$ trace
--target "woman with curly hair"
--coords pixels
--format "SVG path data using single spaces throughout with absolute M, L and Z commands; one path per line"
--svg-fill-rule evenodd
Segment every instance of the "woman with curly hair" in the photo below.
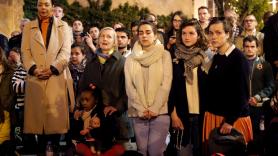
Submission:
M 193 146 L 192 152 L 194 156 L 196 155 L 200 155 L 200 149 L 202 121 L 204 109 L 203 106 L 203 95 L 202 95 L 204 84 L 205 72 L 204 72 L 208 65 L 209 60 L 205 52 L 208 48 L 207 43 L 208 45 L 204 32 L 199 23 L 197 19 L 192 19 L 188 21 L 181 24 L 180 30 L 177 36 L 177 48 L 174 54 L 173 63 L 173 79 L 172 86 L 169 103 L 169 113 L 171 114 L 172 128 L 176 133 L 182 134 L 180 142 L 175 142 L 174 144 L 181 149 L 178 155 L 186 155 L 183 152 L 185 148 L 188 144 L 192 144 Z

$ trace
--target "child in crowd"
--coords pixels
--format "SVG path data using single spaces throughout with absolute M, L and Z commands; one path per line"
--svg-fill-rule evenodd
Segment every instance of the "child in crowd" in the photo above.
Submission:
M 73 87 L 75 96 L 76 97 L 78 97 L 79 93 L 77 90 L 78 88 L 79 81 L 84 71 L 86 65 L 87 59 L 86 59 L 84 47 L 80 44 L 75 43 L 71 45 L 71 55 L 69 64 L 69 68 L 73 81 Z M 71 134 L 72 128 L 71 128 L 65 137 L 68 143 L 71 144 Z M 72 125 L 74 120 L 73 119 L 73 113 L 70 113 L 70 125 Z M 75 97 L 75 100 L 74 110 L 75 109 L 80 106 L 79 105 L 79 104 Z
M 8 58 L 9 63 L 15 68 L 19 68 L 17 67 L 22 66 L 21 53 L 20 55 L 21 51 L 20 53 L 20 48 L 15 47 L 13 48 L 9 51 Z
M 87 61 L 84 48 L 82 45 L 74 43 L 71 47 L 71 55 L 70 60 L 69 67 L 74 83 L 74 89 L 76 97 L 77 97 L 78 94 L 77 93 L 78 83 L 84 71 L 86 64 Z
M 22 136 L 23 131 L 24 113 L 24 106 L 25 86 L 25 81 L 27 76 L 27 72 L 24 68 L 22 64 L 20 52 L 20 49 L 14 48 L 10 51 L 9 55 L 11 58 L 15 58 L 14 61 L 15 64 L 16 62 L 16 70 L 13 75 L 12 80 L 13 91 L 15 92 L 16 96 L 16 103 L 14 107 L 15 111 L 15 126 L 14 133 L 16 141 L 16 145 L 22 145 L 23 141 L 23 134 Z
M 72 130 L 74 142 L 76 146 L 76 152 L 79 154 L 89 156 L 100 155 L 103 151 L 104 153 L 103 155 L 108 152 L 111 152 L 111 150 L 116 150 L 114 155 L 123 154 L 124 150 L 123 147 L 117 146 L 110 150 L 106 152 L 104 152 L 112 147 L 113 141 L 113 130 L 111 126 L 112 122 L 111 117 L 105 117 L 103 113 L 103 108 L 100 104 L 98 100 L 98 90 L 84 89 L 80 94 L 79 100 L 81 105 L 79 109 L 74 112 L 74 120 Z

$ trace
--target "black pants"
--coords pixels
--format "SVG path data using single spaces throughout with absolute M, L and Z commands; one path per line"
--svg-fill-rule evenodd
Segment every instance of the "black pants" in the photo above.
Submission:
M 179 153 L 179 149 L 182 145 L 185 148 L 188 144 L 192 144 L 193 145 L 192 152 L 193 156 L 200 156 L 202 155 L 201 150 L 202 152 L 201 146 L 201 142 L 202 142 L 201 138 L 202 134 L 203 116 L 204 115 L 196 114 L 191 114 L 186 118 L 189 120 L 184 121 L 183 119 L 182 121 L 185 128 L 183 132 L 183 134 L 181 130 L 178 131 L 171 128 L 170 129 L 171 135 L 171 139 L 166 151 L 166 153 L 165 155 L 169 156 L 176 155 L 180 155 Z
M 14 156 L 15 154 L 15 146 L 13 142 L 9 140 L 4 142 L 0 145 L 0 152 L 1 156 Z
M 48 135 L 42 134 L 44 135 L 38 135 L 38 146 L 39 152 L 45 152 L 47 143 L 50 142 L 51 142 L 51 143 L 53 147 L 54 151 L 57 150 L 58 146 L 59 148 L 59 143 L 61 135 L 59 134 L 54 134 Z

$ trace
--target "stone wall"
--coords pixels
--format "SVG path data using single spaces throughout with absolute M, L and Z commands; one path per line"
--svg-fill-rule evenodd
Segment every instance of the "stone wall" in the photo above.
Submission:
M 135 4 L 139 6 L 140 7 L 148 7 L 151 12 L 158 15 L 167 15 L 172 12 L 179 10 L 183 11 L 188 17 L 192 17 L 193 15 L 193 7 L 192 0 L 123 0 L 119 1 L 115 0 L 112 4 L 112 8 L 114 8 L 118 7 L 119 4 L 122 3 L 128 2 L 130 4 Z
M 148 7 L 151 12 L 158 15 L 167 15 L 172 12 L 179 10 L 181 10 L 189 17 L 193 17 L 193 3 L 191 3 L 195 0 L 112 0 L 112 8 L 116 8 L 121 4 L 125 4 L 123 3 L 127 2 L 131 5 L 137 5 L 140 7 Z M 78 1 L 82 6 L 87 6 L 88 4 L 87 0 L 68 0 L 68 1 L 70 4 L 74 2 L 74 1 Z M 204 1 L 208 1 L 206 0 L 197 0 L 201 3 Z M 103 0 L 99 0 L 100 2 Z
M 113 0 L 112 7 L 113 8 L 115 8 L 124 3 L 127 2 L 131 5 L 137 5 L 140 7 L 148 7 L 150 11 L 158 15 L 168 15 L 168 14 L 177 10 L 181 10 L 189 17 L 196 17 L 196 9 L 201 5 L 205 5 L 207 4 L 207 0 Z M 20 20 L 23 16 L 23 0 L 0 0 L 0 11 L 1 9 L 0 18 L 0 33 L 1 33 L 9 37 L 12 31 L 19 30 L 19 24 Z M 79 1 L 82 6 L 84 6 L 88 5 L 88 4 L 87 0 L 68 0 L 69 3 L 72 3 L 74 1 Z M 192 3 L 194 2 L 195 4 Z
M 0 0 L 0 11 L 1 9 L 0 18 L 0 33 L 10 37 L 11 32 L 16 31 L 14 30 L 19 30 L 19 23 L 23 16 L 23 0 Z

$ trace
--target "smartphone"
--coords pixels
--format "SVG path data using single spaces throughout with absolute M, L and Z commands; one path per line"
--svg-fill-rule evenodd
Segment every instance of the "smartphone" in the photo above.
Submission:
M 83 32 L 79 34 L 81 35 L 79 36 L 84 37 L 88 35 L 87 32 Z

